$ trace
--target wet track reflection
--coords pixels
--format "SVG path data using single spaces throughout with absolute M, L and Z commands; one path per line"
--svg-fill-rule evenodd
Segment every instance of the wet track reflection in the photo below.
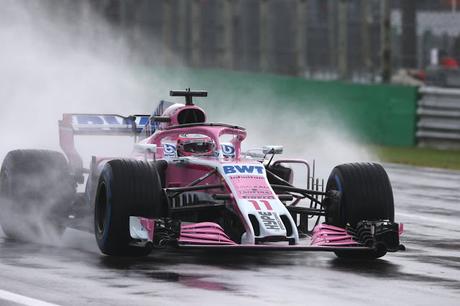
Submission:
M 146 258 L 113 258 L 100 255 L 92 235 L 72 230 L 66 231 L 62 245 L 57 247 L 53 245 L 24 244 L 0 237 L 0 289 L 62 305 L 80 305 L 87 302 L 93 305 L 186 305 L 202 305 L 218 303 L 222 305 L 279 305 L 319 304 L 332 303 L 345 305 L 368 304 L 408 304 L 427 305 L 435 303 L 446 305 L 457 305 L 460 297 L 460 229 L 458 222 L 460 215 L 460 172 L 456 172 L 395 166 L 387 166 L 394 188 L 397 220 L 405 224 L 405 232 L 402 240 L 408 251 L 388 255 L 377 261 L 369 262 L 340 260 L 330 253 L 278 252 L 235 253 L 165 250 L 159 251 Z

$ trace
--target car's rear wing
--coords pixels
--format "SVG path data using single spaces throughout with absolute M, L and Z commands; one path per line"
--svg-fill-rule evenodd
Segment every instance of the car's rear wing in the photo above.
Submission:
M 123 116 L 116 114 L 102 114 L 80 113 L 67 113 L 63 114 L 63 119 L 59 121 L 59 127 L 60 145 L 67 157 L 72 170 L 80 181 L 82 180 L 84 171 L 83 167 L 83 163 L 81 158 L 75 147 L 74 136 L 78 135 L 133 136 L 135 143 L 139 137 L 147 137 L 154 133 L 159 126 L 159 122 L 154 121 L 155 116 L 161 116 L 167 107 L 171 106 L 174 103 L 161 100 L 158 104 L 152 115 L 142 114 L 127 116 Z
M 145 125 L 149 122 L 150 115 L 137 115 L 127 116 L 127 117 L 115 114 L 79 114 L 76 113 L 72 114 L 63 114 L 63 120 L 59 121 L 59 128 L 72 129 L 74 135 L 130 135 L 134 136 L 140 134 Z
M 125 136 L 132 136 L 136 138 L 142 131 L 149 121 L 150 115 L 141 115 L 123 116 L 115 114 L 92 114 L 70 113 L 63 114 L 63 119 L 59 121 L 59 131 L 60 145 L 67 157 L 71 168 L 79 180 L 83 180 L 83 171 L 84 173 L 82 158 L 75 148 L 74 135 L 102 135 Z

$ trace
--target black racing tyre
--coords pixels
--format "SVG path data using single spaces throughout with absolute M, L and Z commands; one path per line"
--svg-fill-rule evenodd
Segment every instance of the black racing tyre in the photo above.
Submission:
M 59 237 L 65 229 L 66 214 L 76 194 L 76 182 L 70 172 L 66 158 L 59 152 L 44 150 L 16 150 L 8 153 L 3 162 L 0 174 L 0 203 L 2 207 L 0 211 L 0 223 L 5 234 L 10 238 L 20 240 L 32 241 L 47 240 Z
M 392 188 L 387 174 L 384 169 L 380 164 L 372 163 L 349 163 L 336 166 L 331 173 L 328 179 L 326 189 L 327 198 L 325 203 L 326 217 L 326 223 L 332 225 L 344 228 L 348 225 L 354 227 L 359 222 L 365 220 L 369 221 L 384 220 L 394 221 L 394 205 Z M 361 257 L 373 258 L 377 258 L 385 255 L 386 250 L 367 254 Z M 356 254 L 341 252 L 336 252 L 337 256 L 342 257 L 348 257 L 347 253 L 356 258 Z
M 140 247 L 131 245 L 132 240 L 129 231 L 129 216 L 140 216 L 148 218 L 159 218 L 167 215 L 167 207 L 165 195 L 161 185 L 160 177 L 155 163 L 135 160 L 120 160 L 107 161 L 102 171 L 99 179 L 95 203 L 94 225 L 97 243 L 102 253 L 114 256 L 144 256 L 150 254 L 151 246 Z

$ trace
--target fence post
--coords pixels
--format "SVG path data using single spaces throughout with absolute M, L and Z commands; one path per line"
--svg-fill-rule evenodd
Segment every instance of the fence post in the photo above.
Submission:
M 371 73 L 372 66 L 372 62 L 370 44 L 369 26 L 371 22 L 371 12 L 369 0 L 361 0 L 362 15 L 361 24 L 361 28 L 362 50 L 362 57 L 363 61 L 362 61 L 366 74 Z
M 233 41 L 234 24 L 235 6 L 235 0 L 223 0 L 222 5 L 222 18 L 221 20 L 222 24 L 221 28 L 222 30 L 220 52 L 221 55 L 220 64 L 223 68 L 232 69 L 234 64 L 233 51 L 234 46 Z
M 391 30 L 390 9 L 390 5 L 389 0 L 380 0 L 381 6 L 381 55 L 382 77 L 382 82 L 386 83 L 390 82 L 391 78 Z
M 268 30 L 267 28 L 268 24 L 268 0 L 260 0 L 259 3 L 259 53 L 260 51 L 259 60 L 259 66 L 261 72 L 268 72 L 268 38 L 267 34 Z
M 330 69 L 337 73 L 337 56 L 336 52 L 337 40 L 336 32 L 337 28 L 337 0 L 328 0 L 328 38 L 329 60 L 329 69 Z
M 192 5 L 191 10 L 191 26 L 190 24 L 191 32 L 191 63 L 192 67 L 199 67 L 201 60 L 201 6 L 200 0 L 192 0 L 191 5 Z
M 297 0 L 296 11 L 297 23 L 296 21 L 297 26 L 296 37 L 296 65 L 297 75 L 304 76 L 306 67 L 306 48 L 307 38 L 306 40 L 308 22 L 307 24 L 307 0 Z
M 416 54 L 417 41 L 416 22 L 416 0 L 405 0 L 401 2 L 402 24 L 402 34 L 401 38 L 402 48 L 402 68 L 416 68 L 417 61 Z
M 177 45 L 179 50 L 178 54 L 180 54 L 184 62 L 187 63 L 189 59 L 188 55 L 187 40 L 189 31 L 188 30 L 187 19 L 188 9 L 188 5 L 187 1 L 182 0 L 177 3 L 178 7 L 177 30 Z
M 347 45 L 348 39 L 348 0 L 340 0 L 338 4 L 338 46 L 337 50 L 338 54 L 338 58 L 339 78 L 342 80 L 346 79 L 348 75 L 348 43 Z
M 162 28 L 163 52 L 163 64 L 168 66 L 171 62 L 172 40 L 172 5 L 171 0 L 163 0 L 162 2 L 163 8 L 162 12 L 163 18 Z

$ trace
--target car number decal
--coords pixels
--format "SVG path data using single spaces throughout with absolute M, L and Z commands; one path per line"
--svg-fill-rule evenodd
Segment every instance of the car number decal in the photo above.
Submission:
M 284 226 L 279 217 L 276 213 L 272 212 L 259 211 L 258 213 L 263 224 L 266 229 L 279 230 L 285 230 Z

